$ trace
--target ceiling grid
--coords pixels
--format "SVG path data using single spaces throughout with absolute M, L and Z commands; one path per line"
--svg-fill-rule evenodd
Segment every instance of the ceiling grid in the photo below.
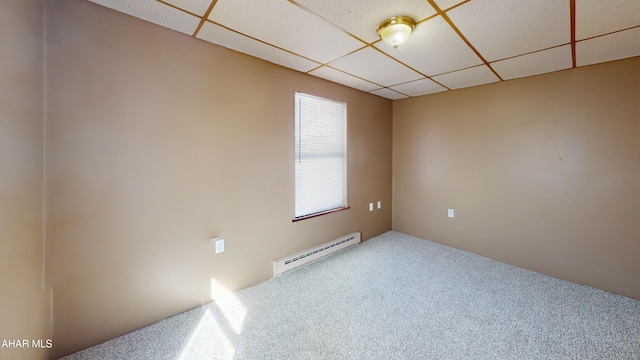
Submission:
M 575 29 L 576 31 L 575 24 L 575 0 L 570 0 L 570 14 L 571 42 L 572 64 L 572 68 L 576 68 L 576 38 Z
M 469 47 L 483 62 L 495 75 L 501 82 L 503 80 L 497 72 L 493 69 L 489 63 L 480 53 L 469 41 L 451 20 L 446 13 L 441 10 L 433 0 L 427 0 L 436 10 L 438 13 L 450 26 Z
M 206 21 L 217 2 L 217 0 L 213 0 L 206 11 L 202 17 L 198 26 L 192 35 L 193 37 L 197 37 L 198 34 L 202 27 Z M 160 1 L 162 0 L 157 0 Z
M 196 38 L 289 68 L 366 92 L 394 100 L 502 81 L 626 58 L 640 55 L 640 1 L 633 0 L 335 0 L 87 0 Z M 379 23 L 393 16 L 411 16 L 417 23 L 410 40 L 394 49 L 381 42 L 376 32 Z

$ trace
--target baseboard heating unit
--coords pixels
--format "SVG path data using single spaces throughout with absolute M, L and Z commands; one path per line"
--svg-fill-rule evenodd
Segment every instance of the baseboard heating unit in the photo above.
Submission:
M 281 258 L 273 262 L 273 277 L 277 277 L 285 273 L 298 268 L 309 263 L 320 259 L 345 249 L 361 242 L 361 235 L 358 231 L 333 240 L 295 254 Z

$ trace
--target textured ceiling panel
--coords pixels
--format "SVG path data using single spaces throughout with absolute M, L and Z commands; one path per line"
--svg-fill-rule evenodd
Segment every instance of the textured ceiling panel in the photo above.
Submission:
M 395 99 L 447 90 L 425 77 L 429 77 L 451 89 L 480 85 L 485 83 L 534 75 L 640 55 L 640 0 L 575 0 L 574 14 L 570 8 L 571 0 L 284 0 L 89 0 L 96 3 L 147 21 L 289 68 L 384 97 Z M 397 49 L 390 48 L 379 40 L 375 30 L 381 21 L 397 15 L 407 15 L 419 22 L 411 38 Z M 210 19 L 198 31 L 198 26 L 211 7 Z M 447 13 L 445 17 L 437 15 L 435 7 Z M 484 63 L 490 62 L 497 76 Z M 578 41 L 570 39 L 573 31 Z M 573 17 L 575 28 L 571 29 Z
M 481 60 L 466 44 L 442 17 L 439 16 L 418 25 L 408 41 L 395 49 L 382 42 L 376 43 L 376 47 L 393 57 L 428 76 L 432 76 L 481 64 Z
M 636 56 L 640 56 L 640 27 L 608 35 L 578 42 L 576 45 L 576 55 L 577 65 L 581 66 L 632 57 Z
M 341 84 L 367 92 L 376 89 L 380 88 L 380 86 L 353 76 L 331 68 L 326 66 L 313 70 L 308 74 Z
M 580 40 L 599 35 L 640 25 L 640 0 L 576 0 L 576 39 Z
M 263 59 L 276 64 L 297 70 L 302 72 L 306 72 L 320 65 L 317 63 L 274 47 L 254 40 L 209 22 L 205 22 L 198 34 L 198 38 L 214 43 L 239 52 Z
M 89 0 L 109 8 L 126 13 L 130 15 L 162 26 L 180 32 L 191 35 L 196 29 L 199 24 L 200 19 L 170 6 L 153 0 Z
M 440 85 L 429 79 L 423 79 L 391 87 L 391 89 L 395 90 L 407 95 L 412 96 L 417 96 L 446 91 L 448 89 Z
M 396 100 L 406 98 L 408 97 L 404 95 L 388 89 L 378 89 L 380 90 L 371 91 L 371 93 L 379 96 L 387 98 L 392 100 Z
M 310 10 L 361 39 L 369 43 L 379 39 L 376 29 L 381 22 L 391 17 L 401 15 L 409 16 L 416 21 L 424 19 L 435 14 L 435 11 L 426 0 L 398 0 L 394 1 L 382 0 L 352 0 L 348 1 L 340 0 L 327 0 L 323 1 L 313 0 L 296 0 L 295 2 Z
M 209 17 L 213 21 L 254 38 L 262 40 L 268 43 L 322 63 L 328 62 L 355 50 L 365 45 L 326 21 L 285 0 L 263 0 L 259 1 L 245 0 L 218 0 Z
M 433 79 L 446 86 L 452 89 L 462 88 L 480 85 L 500 81 L 487 66 L 483 65 L 450 73 L 435 77 Z
M 335 68 L 383 86 L 389 86 L 423 78 L 423 76 L 393 60 L 387 56 L 374 49 L 368 47 L 328 64 Z
M 572 66 L 572 57 L 570 44 L 559 47 L 550 49 L 493 63 L 491 65 L 496 72 L 505 80 L 546 73 L 571 68 Z
M 447 13 L 452 21 L 476 49 L 489 61 L 493 61 L 569 43 L 571 39 L 569 1 L 551 0 L 473 0 L 454 9 Z
M 165 2 L 179 8 L 190 12 L 201 17 L 205 14 L 211 4 L 211 0 L 162 0 Z

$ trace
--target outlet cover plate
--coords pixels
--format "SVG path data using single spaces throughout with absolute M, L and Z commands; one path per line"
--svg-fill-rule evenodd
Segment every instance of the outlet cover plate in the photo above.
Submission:
M 223 252 L 224 252 L 224 239 L 219 239 L 215 241 L 215 253 L 217 254 Z

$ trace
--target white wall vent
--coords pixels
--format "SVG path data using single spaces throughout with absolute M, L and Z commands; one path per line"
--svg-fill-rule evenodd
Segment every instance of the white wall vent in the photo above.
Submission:
M 355 232 L 336 239 L 322 244 L 316 247 L 285 257 L 278 259 L 273 262 L 273 277 L 277 277 L 287 272 L 345 249 L 361 242 L 361 235 L 359 232 Z

